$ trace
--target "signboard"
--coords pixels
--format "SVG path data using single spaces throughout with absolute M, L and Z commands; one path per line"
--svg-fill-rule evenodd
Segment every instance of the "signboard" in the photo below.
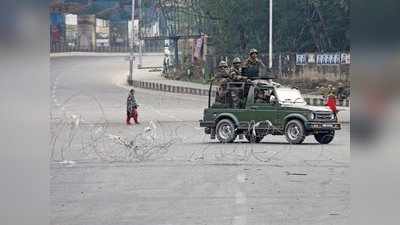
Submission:
M 309 53 L 305 54 L 296 54 L 296 65 L 316 64 L 321 65 L 333 65 L 346 64 L 350 64 L 351 60 L 350 53 L 328 53 L 320 54 Z
M 315 54 L 311 53 L 309 54 L 308 55 L 308 63 L 313 64 L 315 64 L 316 63 Z
M 170 45 L 170 40 L 164 40 L 164 47 L 169 47 Z
M 296 65 L 305 65 L 307 62 L 307 55 L 305 54 L 296 54 Z
M 340 64 L 341 62 L 341 58 L 340 53 L 328 53 L 326 54 L 317 54 L 317 64 L 322 65 L 329 65 Z
M 342 53 L 341 56 L 341 64 L 351 64 L 351 57 L 349 53 Z

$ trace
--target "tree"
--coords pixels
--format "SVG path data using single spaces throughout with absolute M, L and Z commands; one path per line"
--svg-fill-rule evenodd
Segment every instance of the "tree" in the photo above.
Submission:
M 309 52 L 348 51 L 350 47 L 349 35 L 350 19 L 349 15 L 350 11 L 350 0 L 281 0 L 274 2 L 274 51 L 285 52 Z M 200 14 L 206 16 L 209 22 L 205 32 L 211 36 L 218 54 L 243 54 L 250 48 L 254 47 L 266 51 L 268 47 L 268 17 L 269 7 L 268 0 L 249 0 L 245 1 L 237 0 L 203 0 L 199 5 Z

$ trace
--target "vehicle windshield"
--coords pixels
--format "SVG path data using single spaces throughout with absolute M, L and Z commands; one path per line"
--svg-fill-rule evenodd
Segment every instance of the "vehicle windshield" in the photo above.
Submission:
M 276 91 L 279 102 L 283 104 L 306 104 L 306 103 L 304 99 L 301 95 L 300 91 L 296 89 L 286 88 L 277 88 Z

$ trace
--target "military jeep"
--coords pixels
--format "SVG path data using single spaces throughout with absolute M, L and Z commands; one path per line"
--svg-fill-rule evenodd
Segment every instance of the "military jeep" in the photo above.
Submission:
M 335 114 L 327 107 L 319 107 L 307 105 L 299 90 L 295 88 L 283 87 L 273 82 L 255 81 L 250 82 L 229 82 L 227 85 L 227 92 L 226 101 L 222 102 L 212 102 L 213 83 L 210 84 L 208 106 L 204 111 L 203 119 L 200 122 L 200 127 L 205 127 L 205 133 L 210 135 L 212 140 L 216 138 L 222 143 L 233 143 L 237 138 L 241 139 L 246 138 L 248 142 L 257 143 L 261 142 L 266 135 L 284 135 L 290 144 L 301 144 L 305 140 L 306 136 L 313 135 L 319 144 L 329 144 L 334 138 L 335 134 L 335 130 L 340 130 L 341 126 Z M 232 104 L 232 100 L 228 95 L 233 92 L 240 94 L 240 100 L 239 104 Z

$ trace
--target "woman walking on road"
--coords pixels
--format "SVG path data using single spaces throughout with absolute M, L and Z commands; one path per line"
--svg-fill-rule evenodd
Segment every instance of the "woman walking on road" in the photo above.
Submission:
M 334 94 L 332 93 L 330 94 L 329 94 L 326 104 L 326 106 L 330 108 L 333 113 L 337 114 L 338 112 L 338 110 L 336 104 L 336 98 Z
M 132 117 L 137 125 L 138 123 L 139 125 L 138 118 L 138 113 L 137 111 L 138 105 L 137 103 L 134 95 L 135 93 L 134 89 L 131 89 L 129 93 L 129 95 L 127 99 L 127 116 L 126 123 L 127 125 L 131 125 L 130 121 Z

